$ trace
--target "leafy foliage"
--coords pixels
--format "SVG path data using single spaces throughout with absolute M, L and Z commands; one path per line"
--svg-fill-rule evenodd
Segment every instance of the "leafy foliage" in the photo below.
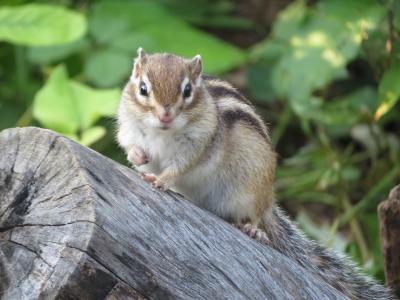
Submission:
M 45 46 L 50 45 L 65 44 L 74 40 L 84 35 L 86 30 L 86 20 L 82 14 L 62 7 L 40 4 L 29 4 L 18 7 L 4 7 L 0 9 L 0 40 L 11 42 L 17 44 L 35 46 Z
M 384 74 L 379 86 L 379 100 L 380 104 L 376 112 L 376 118 L 380 118 L 384 114 L 388 112 L 397 102 L 400 96 L 400 65 L 397 64 L 390 67 Z
M 242 51 L 228 44 L 189 26 L 155 3 L 148 1 L 127 2 L 119 1 L 100 1 L 94 7 L 90 23 L 90 32 L 94 38 L 103 48 L 110 50 L 109 54 L 102 53 L 102 59 L 97 59 L 89 62 L 92 69 L 101 69 L 100 64 L 112 65 L 127 59 L 131 60 L 134 50 L 141 46 L 150 52 L 162 50 L 188 57 L 201 53 L 204 58 L 206 71 L 213 73 L 226 71 L 244 62 L 245 55 Z M 95 83 L 99 83 L 101 79 L 93 77 Z M 115 15 L 118 15 L 118 22 L 115 22 Z M 110 56 L 110 52 L 117 53 Z
M 278 198 L 290 212 L 297 215 L 297 220 L 309 236 L 350 255 L 361 264 L 366 271 L 383 279 L 383 266 L 380 250 L 376 206 L 400 178 L 400 106 L 400 4 L 393 0 L 294 0 L 273 19 L 260 20 L 259 8 L 251 1 L 244 6 L 242 2 L 229 0 L 200 0 L 186 1 L 172 0 L 62 1 L 63 5 L 54 5 L 52 1 L 44 0 L 39 4 L 26 0 L 2 1 L 9 6 L 0 7 L 0 82 L 0 129 L 13 126 L 37 125 L 56 130 L 115 159 L 125 162 L 124 154 L 115 147 L 113 119 L 121 88 L 131 73 L 133 58 L 139 45 L 149 52 L 171 52 L 188 57 L 201 53 L 207 72 L 235 79 L 243 91 L 251 96 L 260 112 L 271 125 L 272 139 L 281 157 L 276 180 Z M 271 0 L 275 7 L 282 7 L 281 0 Z
M 250 87 L 253 94 L 262 101 L 266 98 L 270 104 L 278 99 L 290 106 L 285 109 L 289 115 L 293 113 L 298 117 L 302 132 L 311 140 L 291 157 L 284 160 L 278 171 L 278 194 L 284 199 L 300 202 L 322 203 L 336 211 L 331 230 L 333 236 L 339 228 L 348 224 L 354 241 L 347 245 L 347 250 L 370 272 L 382 277 L 382 260 L 379 246 L 376 213 L 377 204 L 399 177 L 400 167 L 400 136 L 385 130 L 387 124 L 396 124 L 395 107 L 399 97 L 399 71 L 400 51 L 393 46 L 388 48 L 388 43 L 396 44 L 399 28 L 386 25 L 392 21 L 387 19 L 388 9 L 393 9 L 392 2 L 385 7 L 374 1 L 321 1 L 311 7 L 303 1 L 295 1 L 280 13 L 273 27 L 271 35 L 252 48 L 252 56 L 256 63 L 250 70 L 250 79 L 260 75 L 265 79 L 257 78 Z M 292 130 L 289 117 L 278 120 L 277 128 L 283 131 L 273 139 L 277 142 Z M 354 64 L 362 65 L 366 74 L 352 74 Z M 368 249 L 369 237 L 376 237 L 374 248 Z M 311 224 L 306 218 L 300 218 L 299 222 L 307 228 Z M 392 154 L 385 159 L 377 159 L 386 153 Z M 353 206 L 361 193 L 366 195 Z M 366 226 L 373 218 L 375 226 Z M 362 225 L 368 233 L 364 236 Z M 386 113 L 388 118 L 381 119 Z
M 105 128 L 100 126 L 92 127 L 102 116 L 114 116 L 119 98 L 119 89 L 105 90 L 95 90 L 80 83 L 70 80 L 63 65 L 54 69 L 47 82 L 42 89 L 37 92 L 34 101 L 33 115 L 43 126 L 53 129 L 86 145 L 89 145 L 105 135 Z
M 337 79 L 347 78 L 346 64 L 357 56 L 359 52 L 363 38 L 369 30 L 376 28 L 379 21 L 383 14 L 383 9 L 373 1 L 365 1 L 361 2 L 340 0 L 319 2 L 314 9 L 309 9 L 303 1 L 294 2 L 291 6 L 281 13 L 273 28 L 272 37 L 267 39 L 264 43 L 255 47 L 255 57 L 262 59 L 267 59 L 272 65 L 271 78 L 273 93 L 277 96 L 286 97 L 295 112 L 303 117 L 313 118 L 316 113 L 320 113 L 319 109 L 323 102 L 322 98 L 313 96 L 313 92 L 324 87 Z

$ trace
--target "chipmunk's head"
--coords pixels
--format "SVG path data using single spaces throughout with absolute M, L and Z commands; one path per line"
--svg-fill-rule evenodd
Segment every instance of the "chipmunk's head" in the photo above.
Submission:
M 135 60 L 132 74 L 130 79 L 128 92 L 137 109 L 140 113 L 142 117 L 142 121 L 148 126 L 165 130 L 170 129 L 179 129 L 185 126 L 193 116 L 193 111 L 200 100 L 203 92 L 201 75 L 202 71 L 202 64 L 200 55 L 196 55 L 193 59 L 189 60 L 170 54 L 159 54 L 147 55 L 142 48 L 138 48 L 138 57 Z

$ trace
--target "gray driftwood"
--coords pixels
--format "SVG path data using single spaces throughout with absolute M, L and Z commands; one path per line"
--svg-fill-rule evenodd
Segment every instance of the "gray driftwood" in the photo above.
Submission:
M 4 299 L 195 299 L 344 299 L 343 295 L 295 263 L 273 250 L 254 241 L 221 219 L 195 206 L 171 192 L 165 193 L 155 190 L 141 180 L 134 171 L 51 131 L 36 128 L 7 129 L 0 134 L 0 296 Z
M 382 251 L 385 261 L 385 273 L 387 285 L 392 288 L 396 297 L 400 298 L 400 185 L 399 185 L 392 189 L 387 200 L 381 203 L 378 209 L 380 221 L 381 245 Z

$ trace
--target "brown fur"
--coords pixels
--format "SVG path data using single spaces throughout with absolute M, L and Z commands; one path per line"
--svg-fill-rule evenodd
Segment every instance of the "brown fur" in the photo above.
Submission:
M 143 72 L 146 73 L 152 84 L 152 91 L 153 91 L 155 100 L 163 106 L 170 106 L 176 103 L 176 99 L 178 99 L 181 92 L 181 88 L 180 85 L 184 78 L 186 69 L 188 73 L 188 70 L 187 66 L 182 58 L 168 54 L 156 54 L 151 56 L 143 67 Z
M 182 102 L 182 81 L 186 75 L 193 83 L 201 73 L 201 61 L 199 55 L 189 61 L 173 55 L 165 54 L 146 55 L 140 48 L 135 64 L 135 72 L 124 92 L 119 111 L 119 122 L 118 141 L 128 154 L 134 147 L 140 147 L 150 154 L 149 164 L 154 160 L 164 167 L 144 164 L 143 171 L 153 173 L 155 186 L 164 190 L 171 186 L 195 203 L 228 220 L 238 224 L 249 221 L 264 228 L 266 232 L 264 241 L 268 241 L 269 245 L 313 272 L 319 275 L 330 284 L 343 292 L 352 299 L 386 299 L 390 298 L 387 290 L 359 274 L 350 263 L 327 251 L 313 242 L 305 239 L 297 229 L 274 204 L 274 192 L 273 185 L 276 162 L 276 155 L 272 148 L 266 127 L 251 105 L 244 101 L 244 97 L 228 83 L 208 76 L 202 76 L 204 82 L 198 81 L 193 90 L 192 104 Z M 185 123 L 171 135 L 164 135 L 164 131 L 155 131 L 150 122 L 146 125 L 144 121 L 154 120 L 155 114 L 163 106 L 171 105 L 185 115 Z M 148 98 L 137 95 L 137 86 L 145 73 L 152 86 L 152 91 Z
M 142 51 L 136 62 L 135 69 L 140 69 L 139 77 L 129 90 L 137 107 L 144 112 L 157 113 L 157 106 L 173 106 L 177 113 L 183 113 L 188 120 L 187 126 L 200 126 L 216 126 L 217 130 L 214 135 L 209 136 L 209 141 L 203 141 L 211 145 L 204 147 L 204 154 L 194 159 L 176 174 L 160 174 L 161 181 L 170 181 L 170 178 L 177 178 L 183 175 L 209 156 L 209 149 L 213 148 L 212 152 L 219 148 L 223 147 L 224 171 L 228 181 L 230 176 L 234 176 L 233 185 L 243 186 L 251 208 L 248 217 L 253 223 L 257 223 L 265 211 L 269 210 L 274 202 L 273 189 L 273 181 L 276 157 L 271 147 L 267 129 L 260 117 L 256 114 L 254 109 L 243 95 L 227 82 L 206 76 L 201 77 L 203 82 L 195 81 L 201 72 L 201 61 L 198 55 L 190 61 L 170 54 L 161 54 L 145 55 Z M 140 80 L 146 82 L 145 77 L 150 81 L 151 91 L 149 95 L 140 101 L 135 97 Z M 185 105 L 182 95 L 182 83 L 186 76 L 192 85 L 192 101 Z M 218 125 L 208 125 L 207 116 L 217 113 Z M 149 107 L 143 103 L 147 100 L 150 102 Z M 239 166 L 240 174 L 234 171 Z M 257 153 L 256 158 L 253 153 Z
M 203 100 L 205 96 L 205 90 L 202 88 L 198 88 L 194 90 L 194 93 L 192 101 L 186 108 L 188 110 L 194 109 L 197 105 L 198 107 L 199 102 Z

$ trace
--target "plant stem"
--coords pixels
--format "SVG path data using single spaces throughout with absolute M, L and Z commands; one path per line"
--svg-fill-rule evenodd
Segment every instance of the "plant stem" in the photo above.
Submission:
M 340 219 L 336 218 L 331 227 L 330 232 L 330 241 L 328 245 L 328 246 L 332 248 L 333 246 L 334 236 L 336 235 L 339 228 L 339 220 Z
M 292 112 L 289 104 L 287 102 L 284 109 L 284 110 L 280 117 L 279 121 L 272 134 L 272 142 L 275 146 L 276 147 L 279 142 L 279 141 L 286 129 L 289 123 L 292 116 Z
M 400 175 L 400 165 L 395 165 L 390 172 L 385 175 L 359 202 L 346 211 L 346 213 L 340 217 L 339 222 L 339 226 L 341 227 L 348 223 L 352 218 L 354 218 L 357 213 L 361 210 L 374 198 L 381 194 L 384 188 L 389 186 L 392 181 L 398 176 Z
M 339 188 L 338 197 L 339 203 L 341 204 L 343 211 L 347 211 L 352 209 L 352 206 L 349 200 L 346 183 L 343 178 L 342 169 L 342 163 L 340 159 L 333 149 L 327 136 L 323 128 L 319 126 L 317 130 L 319 140 L 322 145 L 326 148 L 328 152 L 332 154 L 334 160 L 334 164 L 338 166 L 335 170 L 338 176 L 338 190 Z M 370 254 L 360 225 L 356 218 L 351 218 L 349 221 L 350 228 L 352 235 L 360 249 L 362 260 L 364 264 L 369 258 Z M 332 227 L 332 232 L 336 232 L 338 230 L 340 223 L 340 219 L 336 220 Z
M 392 0 L 390 2 L 389 0 L 388 11 L 388 18 L 387 16 L 388 23 L 389 35 L 388 39 L 386 43 L 386 50 L 388 54 L 388 65 L 391 65 L 393 56 L 393 46 L 395 42 L 396 38 L 396 31 L 394 23 L 394 1 Z
M 26 94 L 26 90 L 28 75 L 27 66 L 25 58 L 25 49 L 21 46 L 15 46 L 15 54 L 16 76 L 16 80 L 18 91 L 18 96 L 20 100 L 22 100 Z
M 357 219 L 353 218 L 354 219 L 351 219 L 349 223 L 351 231 L 352 234 L 356 242 L 360 249 L 362 260 L 363 264 L 364 262 L 365 264 L 370 257 L 370 255 L 367 244 L 360 225 Z M 345 210 L 346 211 L 350 210 L 353 207 L 347 198 L 343 198 L 343 202 Z
M 27 109 L 18 120 L 16 123 L 16 126 L 19 127 L 24 127 L 30 125 L 32 121 L 33 117 L 33 105 L 30 105 Z

